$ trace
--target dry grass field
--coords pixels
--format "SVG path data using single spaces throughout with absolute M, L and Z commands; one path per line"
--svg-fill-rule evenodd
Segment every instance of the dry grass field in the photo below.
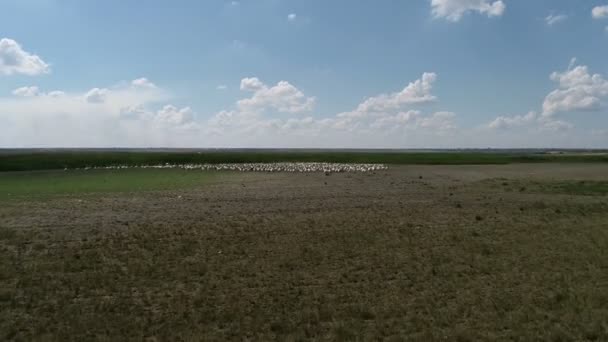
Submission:
M 0 198 L 0 340 L 82 341 L 87 340 L 211 341 L 236 340 L 437 341 L 519 340 L 524 341 L 608 341 L 608 164 L 520 164 L 476 166 L 391 166 L 388 170 L 371 173 L 306 174 L 220 173 L 198 185 L 148 191 L 59 194 Z

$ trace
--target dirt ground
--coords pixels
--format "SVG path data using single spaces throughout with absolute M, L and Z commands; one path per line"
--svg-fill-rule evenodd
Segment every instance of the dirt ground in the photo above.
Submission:
M 522 164 L 498 166 L 400 166 L 369 174 L 297 174 L 229 173 L 200 189 L 96 195 L 2 202 L 0 208 L 0 340 L 133 340 L 166 341 L 217 340 L 366 340 L 473 341 L 479 340 L 608 341 L 608 196 L 602 193 L 583 194 L 563 191 L 560 184 L 608 183 L 608 165 Z

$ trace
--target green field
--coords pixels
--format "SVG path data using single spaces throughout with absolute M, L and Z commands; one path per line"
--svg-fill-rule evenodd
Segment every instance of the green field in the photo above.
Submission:
M 560 162 L 566 163 L 601 162 L 608 162 L 608 154 L 547 154 L 541 153 L 455 152 L 372 152 L 296 151 L 244 151 L 192 152 L 154 152 L 76 151 L 17 153 L 0 155 L 0 171 L 21 171 L 125 165 L 134 166 L 140 165 L 206 163 L 283 162 L 316 162 L 361 163 L 411 164 L 454 165 L 473 164 L 477 165 L 521 163 Z
M 28 197 L 45 197 L 57 195 L 75 195 L 95 193 L 122 192 L 130 192 L 146 190 L 164 190 L 197 187 L 218 176 L 218 172 L 204 171 L 188 171 L 180 169 L 124 169 L 122 170 L 86 170 L 9 172 L 0 174 L 0 200 Z

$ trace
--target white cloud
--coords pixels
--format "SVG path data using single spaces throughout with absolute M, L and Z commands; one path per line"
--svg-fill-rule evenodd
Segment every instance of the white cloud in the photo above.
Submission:
M 148 80 L 148 79 L 144 77 L 133 80 L 131 83 L 131 85 L 135 87 L 148 88 L 152 89 L 157 88 L 155 84 Z
M 240 89 L 244 91 L 257 91 L 265 87 L 263 83 L 258 79 L 258 78 L 255 77 L 251 78 L 243 78 L 241 81 L 240 85 Z
M 290 146 L 289 142 L 297 137 L 299 146 L 322 146 L 330 142 L 334 144 L 324 146 L 389 146 L 396 141 L 406 139 L 420 139 L 427 138 L 436 142 L 458 129 L 455 122 L 456 114 L 449 112 L 438 112 L 427 115 L 416 109 L 406 108 L 436 101 L 436 97 L 431 93 L 432 85 L 438 76 L 433 73 L 424 73 L 421 78 L 408 84 L 402 91 L 368 98 L 353 111 L 322 118 L 310 116 L 302 118 L 277 118 L 267 115 L 266 111 L 255 110 L 243 105 L 248 99 L 237 101 L 236 110 L 225 110 L 218 113 L 203 125 L 206 136 L 222 137 L 226 141 L 234 140 L 257 146 L 276 146 L 277 141 L 284 146 Z M 250 91 L 260 94 L 270 89 L 256 78 L 246 78 L 241 81 L 241 89 Z
M 297 14 L 293 13 L 289 13 L 287 17 L 288 21 L 295 21 L 297 18 Z
M 423 128 L 431 129 L 437 132 L 443 132 L 455 129 L 456 127 L 454 120 L 457 114 L 451 112 L 444 111 L 435 113 L 428 117 L 423 118 L 419 120 L 418 125 Z
M 51 116 L 61 113 L 77 117 L 84 117 L 89 114 L 96 115 L 118 116 L 122 108 L 134 107 L 151 103 L 161 102 L 169 99 L 167 92 L 158 88 L 153 89 L 132 87 L 121 83 L 107 88 L 95 88 L 85 92 L 68 93 L 57 90 L 51 91 L 47 93 L 39 89 L 36 96 L 22 98 L 10 97 L 0 97 L 0 112 L 4 115 L 21 115 L 28 116 L 32 115 Z M 94 100 L 104 100 L 96 102 Z
M 450 112 L 437 112 L 425 116 L 421 110 L 406 108 L 436 101 L 436 97 L 431 92 L 432 84 L 438 76 L 433 73 L 424 73 L 420 79 L 410 83 L 401 91 L 369 98 L 357 106 L 355 110 L 328 117 L 318 118 L 311 116 L 300 118 L 272 117 L 267 111 L 249 107 L 249 98 L 238 101 L 234 110 L 224 110 L 219 112 L 202 126 L 206 136 L 212 136 L 229 141 L 247 142 L 245 146 L 253 144 L 257 146 L 289 146 L 288 141 L 293 141 L 294 137 L 298 137 L 301 146 L 319 146 L 324 143 L 338 146 L 390 146 L 389 141 L 398 141 L 410 137 L 435 137 L 433 141 L 446 136 L 457 129 L 455 121 L 456 115 Z M 246 78 L 241 81 L 241 89 L 260 95 L 270 91 L 258 78 Z M 283 91 L 276 90 L 270 93 L 294 94 L 295 90 Z M 278 109 L 276 105 L 266 105 L 263 109 Z M 280 83 L 273 88 L 290 88 Z M 303 100 L 299 104 L 308 102 Z
M 66 92 L 56 90 L 46 93 L 42 92 L 37 86 L 27 86 L 25 87 L 21 87 L 13 90 L 12 94 L 16 96 L 23 97 L 34 97 L 38 96 L 59 97 L 64 96 Z
M 87 102 L 90 103 L 103 103 L 105 100 L 109 92 L 109 90 L 105 88 L 94 88 L 90 90 L 84 95 L 84 96 Z
M 499 116 L 487 126 L 493 129 L 508 129 L 518 127 L 526 126 L 536 121 L 538 117 L 537 113 L 532 111 L 525 115 L 518 115 L 510 117 L 511 116 Z
M 542 116 L 538 115 L 538 113 L 532 111 L 525 115 L 507 116 L 500 116 L 488 124 L 488 127 L 495 130 L 526 129 L 547 130 L 552 131 L 560 131 L 572 129 L 573 125 L 567 122 L 550 117 Z
M 476 12 L 487 15 L 489 17 L 493 17 L 502 16 L 506 8 L 506 6 L 502 0 L 492 2 L 489 0 L 431 0 L 432 15 L 436 18 L 444 18 L 449 21 L 456 22 L 460 21 L 465 14 L 469 12 Z
M 39 89 L 37 96 L 27 97 L 0 97 L 0 146 L 22 147 L 43 146 L 87 147 L 120 146 L 146 147 L 153 146 L 191 146 L 200 140 L 199 130 L 195 122 L 193 111 L 187 107 L 180 108 L 172 105 L 158 106 L 170 99 L 169 93 L 160 88 L 151 88 L 134 86 L 130 83 L 121 82 L 116 85 L 100 88 L 96 91 L 68 93 L 57 90 L 45 93 Z M 87 97 L 102 92 L 104 101 L 93 103 L 87 101 Z
M 271 109 L 284 113 L 297 113 L 309 111 L 314 107 L 315 102 L 315 98 L 305 96 L 304 93 L 287 81 L 280 81 L 274 87 L 269 87 L 255 77 L 253 78 L 244 78 L 241 82 L 241 90 L 255 93 L 249 98 L 240 100 L 237 104 L 240 110 L 244 112 L 254 112 L 264 110 Z
M 11 75 L 15 74 L 32 75 L 37 75 L 51 72 L 50 71 L 50 66 L 39 57 L 24 50 L 19 43 L 14 40 L 8 38 L 0 39 L 0 75 Z
M 383 116 L 375 120 L 371 125 L 372 128 L 378 129 L 382 129 L 391 128 L 410 125 L 416 122 L 416 120 L 420 118 L 421 112 L 417 110 L 412 110 L 405 112 L 400 112 L 394 115 Z
M 564 72 L 555 72 L 551 74 L 550 79 L 558 83 L 558 88 L 549 93 L 546 97 L 543 104 L 542 116 L 551 116 L 559 112 L 584 111 L 592 111 L 600 109 L 603 105 L 603 100 L 608 97 L 608 81 L 604 79 L 602 75 L 598 74 L 590 74 L 587 66 L 572 66 L 576 61 L 574 59 L 569 68 Z
M 567 15 L 562 15 L 564 14 L 557 15 L 551 14 L 546 17 L 545 16 L 545 21 L 548 26 L 552 26 L 555 24 L 565 21 L 568 17 Z
M 21 87 L 14 90 L 13 90 L 12 94 L 16 96 L 26 97 L 30 97 L 37 96 L 40 94 L 39 88 L 36 86 L 24 86 L 26 87 Z
M 601 6 L 597 6 L 592 9 L 592 17 L 595 19 L 599 19 L 608 18 L 608 5 L 605 5 Z
M 558 84 L 558 88 L 552 91 L 545 97 L 540 114 L 532 111 L 525 115 L 507 116 L 500 116 L 488 124 L 487 127 L 496 130 L 504 130 L 516 128 L 521 129 L 535 129 L 555 131 L 573 130 L 574 126 L 570 123 L 556 118 L 557 114 L 580 111 L 597 111 L 604 107 L 603 101 L 608 98 L 608 81 L 599 74 L 590 74 L 587 66 L 576 65 L 578 61 L 574 57 L 570 62 L 567 70 L 563 72 L 554 72 L 550 75 L 550 79 Z
M 141 105 L 134 106 L 121 109 L 120 114 L 121 119 L 138 121 L 142 124 L 152 124 L 158 127 L 175 127 L 180 128 L 193 127 L 194 123 L 194 113 L 190 107 L 179 108 L 170 104 L 168 104 L 155 111 L 154 110 L 150 110 Z
M 572 138 L 572 125 L 553 116 L 543 116 L 541 112 L 512 117 L 503 116 L 481 129 L 460 128 L 457 124 L 457 116 L 453 112 L 432 110 L 424 104 L 436 105 L 437 99 L 431 90 L 438 75 L 426 73 L 400 91 L 372 97 L 355 106 L 353 112 L 362 115 L 337 115 L 321 116 L 306 113 L 301 116 L 281 116 L 277 112 L 291 113 L 285 108 L 297 111 L 311 99 L 287 81 L 269 87 L 257 78 L 243 78 L 241 88 L 252 96 L 235 102 L 233 106 L 206 119 L 198 118 L 190 107 L 172 105 L 168 93 L 161 88 L 140 87 L 129 81 L 95 89 L 103 94 L 103 101 L 94 103 L 87 102 L 87 92 L 65 93 L 57 91 L 47 93 L 39 89 L 36 96 L 18 98 L 14 96 L 0 97 L 0 146 L 14 147 L 35 146 L 98 147 L 108 146 L 147 147 L 376 147 L 484 147 L 489 145 L 506 147 L 537 146 L 570 146 L 582 142 Z M 580 78 L 563 76 L 559 81 L 568 86 L 580 86 Z M 606 145 L 599 134 L 593 138 L 588 131 L 590 144 Z M 569 70 L 575 70 L 573 63 Z
M 559 131 L 563 131 L 570 130 L 574 128 L 574 125 L 568 122 L 562 120 L 558 120 L 553 118 L 543 118 L 542 116 L 539 120 L 540 128 L 542 130 Z
M 155 119 L 159 122 L 172 125 L 183 125 L 189 123 L 193 121 L 193 112 L 190 107 L 185 107 L 180 109 L 172 105 L 166 105 L 157 112 Z
M 218 90 L 226 90 L 227 88 L 227 86 L 225 85 L 219 85 L 215 88 Z
M 47 94 L 48 96 L 53 97 L 61 97 L 66 95 L 66 93 L 65 92 L 56 90 L 57 91 L 52 91 Z
M 434 83 L 437 79 L 437 75 L 434 73 L 425 72 L 420 79 L 410 83 L 401 91 L 389 94 L 383 94 L 368 98 L 353 111 L 338 114 L 339 117 L 365 117 L 375 113 L 384 113 L 393 110 L 398 110 L 408 105 L 429 103 L 435 101 L 436 97 L 431 92 Z

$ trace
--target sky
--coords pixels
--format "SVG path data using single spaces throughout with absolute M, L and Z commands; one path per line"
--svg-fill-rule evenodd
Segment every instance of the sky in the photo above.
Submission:
M 180 147 L 383 148 L 608 148 L 608 0 L 328 0 L 151 0 L 143 2 L 136 0 L 1 0 L 0 5 L 0 147 Z

